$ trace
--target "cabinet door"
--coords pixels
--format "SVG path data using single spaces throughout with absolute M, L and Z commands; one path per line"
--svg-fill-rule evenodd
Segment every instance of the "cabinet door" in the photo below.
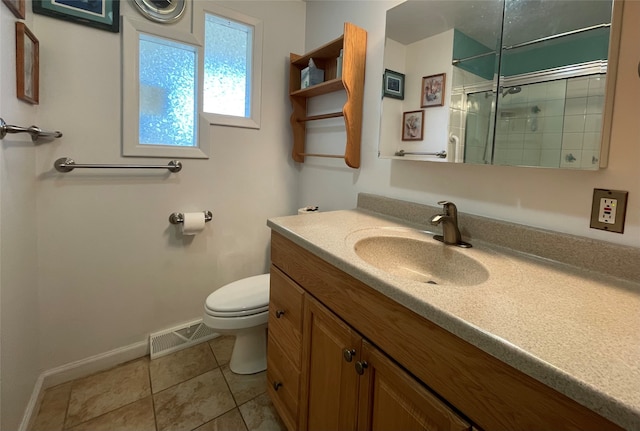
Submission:
M 471 430 L 470 426 L 450 408 L 424 387 L 416 380 L 372 345 L 363 340 L 361 360 L 360 364 L 365 364 L 364 372 L 360 385 L 360 399 L 358 421 L 358 431 L 381 430 L 423 430 L 454 431 Z
M 359 378 L 353 366 L 359 358 L 362 339 L 357 333 L 317 301 L 307 295 L 305 299 L 304 316 L 304 336 L 302 382 L 301 392 L 302 402 L 300 411 L 301 429 L 311 431 L 329 431 L 333 430 L 348 431 L 355 430 L 357 411 L 358 384 Z

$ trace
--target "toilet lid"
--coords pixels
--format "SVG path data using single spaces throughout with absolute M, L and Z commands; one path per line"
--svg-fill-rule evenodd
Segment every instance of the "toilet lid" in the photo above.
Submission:
M 268 310 L 269 296 L 269 274 L 263 274 L 246 278 L 228 284 L 211 293 L 207 298 L 205 304 L 205 309 L 207 313 L 213 316 L 224 317 L 234 317 L 254 314 L 266 311 Z

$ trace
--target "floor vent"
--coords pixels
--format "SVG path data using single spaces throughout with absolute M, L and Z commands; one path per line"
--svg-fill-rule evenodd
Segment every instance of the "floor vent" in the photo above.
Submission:
M 214 338 L 219 335 L 204 324 L 201 319 L 172 328 L 151 334 L 149 339 L 150 347 L 150 358 L 154 359 L 191 346 L 210 339 Z

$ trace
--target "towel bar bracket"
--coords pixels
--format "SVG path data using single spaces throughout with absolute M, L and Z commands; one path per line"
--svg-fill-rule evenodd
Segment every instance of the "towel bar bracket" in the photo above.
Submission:
M 9 133 L 13 134 L 18 133 L 28 133 L 31 137 L 33 143 L 38 142 L 39 138 L 52 139 L 59 138 L 63 136 L 62 132 L 57 131 L 53 132 L 46 132 L 41 129 L 37 126 L 33 125 L 27 128 L 13 125 L 9 125 L 3 120 L 5 119 L 0 118 L 0 140 L 2 139 Z

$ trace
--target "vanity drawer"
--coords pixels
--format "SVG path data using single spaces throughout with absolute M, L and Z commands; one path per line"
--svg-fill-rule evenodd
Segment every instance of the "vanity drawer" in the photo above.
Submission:
M 298 408 L 300 372 L 290 361 L 279 344 L 269 331 L 267 355 L 267 371 L 268 391 L 275 408 L 290 431 L 298 430 Z
M 278 269 L 273 266 L 271 267 L 270 290 L 269 315 L 268 327 L 269 329 L 269 337 L 276 339 L 287 357 L 294 365 L 296 369 L 300 370 L 301 352 L 302 315 L 304 291 L 294 282 Z

